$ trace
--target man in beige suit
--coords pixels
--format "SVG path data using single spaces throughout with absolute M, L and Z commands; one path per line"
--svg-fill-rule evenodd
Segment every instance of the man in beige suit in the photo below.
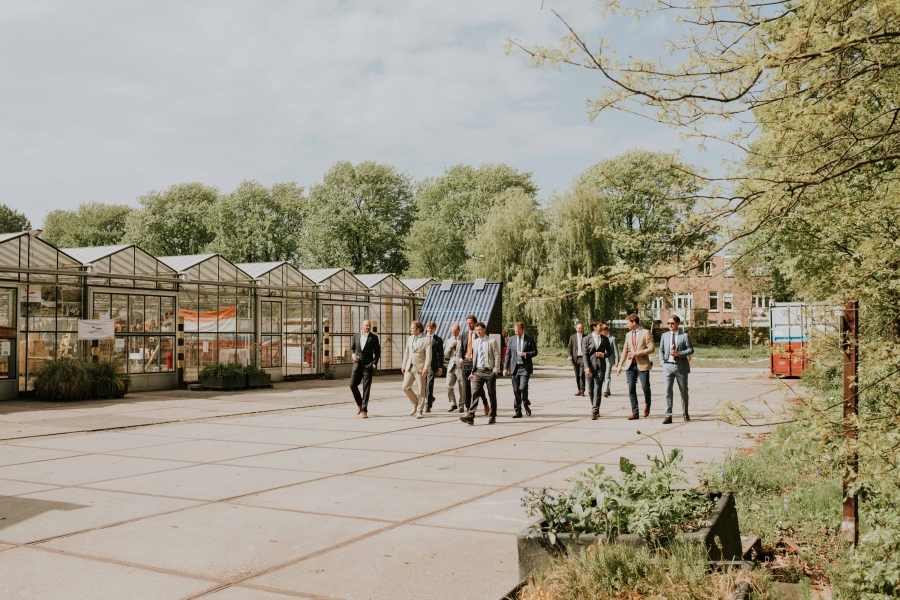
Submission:
M 473 341 L 472 350 L 472 374 L 468 376 L 472 384 L 472 398 L 468 410 L 468 414 L 460 417 L 461 421 L 470 425 L 474 425 L 475 408 L 479 405 L 476 400 L 478 396 L 484 397 L 486 387 L 490 405 L 489 418 L 488 424 L 496 423 L 497 406 L 495 380 L 500 373 L 501 357 L 501 350 L 498 340 L 486 337 L 486 325 L 479 321 L 475 326 L 476 337 Z
M 651 391 L 649 377 L 649 372 L 652 366 L 651 357 L 654 351 L 654 344 L 651 332 L 640 327 L 638 314 L 631 314 L 626 319 L 626 323 L 630 331 L 624 337 L 624 347 L 616 371 L 617 377 L 625 368 L 628 385 L 632 414 L 627 420 L 633 420 L 639 418 L 636 382 L 640 379 L 645 401 L 645 406 L 643 416 L 648 418 L 651 404 Z
M 430 337 L 423 335 L 424 329 L 422 322 L 417 320 L 412 323 L 410 327 L 411 334 L 405 347 L 401 370 L 404 375 L 403 389 L 414 406 L 410 415 L 419 418 L 423 418 L 424 414 L 426 386 L 425 381 L 432 361 L 432 341 Z M 414 382 L 418 384 L 418 394 L 414 393 L 412 389 Z

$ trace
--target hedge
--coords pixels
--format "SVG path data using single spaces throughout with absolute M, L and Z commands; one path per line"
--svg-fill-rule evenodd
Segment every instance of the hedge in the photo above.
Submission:
M 692 342 L 699 345 L 739 347 L 749 347 L 749 333 L 747 327 L 721 326 L 723 327 L 692 327 L 683 329 L 690 334 Z M 767 344 L 769 339 L 769 327 L 753 327 L 754 344 Z M 628 329 L 617 328 L 611 330 L 611 334 L 615 336 L 616 340 L 621 343 Z M 653 328 L 654 341 L 658 344 L 663 333 L 669 330 L 666 328 Z

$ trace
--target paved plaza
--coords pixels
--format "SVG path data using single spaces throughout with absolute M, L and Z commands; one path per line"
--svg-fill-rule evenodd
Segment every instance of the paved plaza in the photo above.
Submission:
M 510 383 L 500 380 L 498 423 L 490 426 L 480 410 L 474 427 L 461 423 L 441 393 L 434 411 L 421 420 L 411 417 L 398 375 L 374 379 L 369 420 L 358 418 L 345 380 L 285 383 L 268 390 L 226 394 L 181 391 L 140 394 L 122 400 L 58 405 L 21 401 L 0 404 L 0 599 L 134 599 L 285 600 L 292 598 L 392 600 L 399 599 L 497 600 L 518 583 L 515 533 L 530 523 L 519 503 L 525 486 L 564 486 L 566 478 L 599 462 L 615 469 L 621 455 L 648 466 L 646 455 L 659 453 L 656 444 L 635 432 L 659 433 L 665 449 L 683 448 L 688 472 L 736 448 L 752 446 L 760 429 L 734 428 L 717 421 L 719 400 L 747 401 L 752 411 L 782 404 L 782 393 L 761 369 L 695 369 L 691 376 L 692 422 L 683 423 L 676 398 L 675 423 L 664 427 L 661 373 L 653 370 L 654 405 L 650 420 L 630 421 L 623 376 L 613 381 L 613 396 L 604 400 L 599 420 L 591 422 L 588 399 L 575 396 L 570 369 L 542 368 L 532 378 L 533 417 L 513 420 Z

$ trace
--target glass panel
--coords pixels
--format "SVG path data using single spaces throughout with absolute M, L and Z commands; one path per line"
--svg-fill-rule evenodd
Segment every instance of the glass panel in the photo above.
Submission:
M 15 352 L 17 344 L 17 330 L 14 315 L 15 302 L 14 297 L 14 290 L 0 289 L 0 333 L 2 337 L 0 341 L 0 379 L 8 379 L 13 378 L 15 362 Z
M 110 306 L 111 300 L 110 294 L 101 294 L 95 293 L 93 296 L 93 302 L 92 317 L 94 318 L 107 320 L 111 318 Z
M 171 336 L 160 336 L 159 351 L 159 371 L 164 372 L 169 372 L 174 371 L 177 358 L 176 353 L 175 338 Z
M 275 335 L 277 336 L 271 336 L 270 341 L 271 367 L 279 367 L 282 365 L 281 340 L 281 336 Z
M 271 344 L 272 336 L 261 336 L 262 343 L 260 352 L 261 368 L 272 367 L 271 352 Z
M 213 333 L 201 333 L 199 336 L 199 345 L 198 354 L 199 360 L 198 365 L 200 370 L 208 364 L 217 362 L 218 357 L 217 344 L 217 336 Z
M 26 367 L 29 378 L 41 369 L 47 360 L 53 358 L 56 354 L 56 333 L 27 333 L 27 352 L 20 354 L 20 360 L 24 360 L 27 355 L 27 363 Z
M 236 306 L 236 315 L 238 320 L 237 327 L 237 331 L 245 333 L 250 333 L 254 331 L 254 327 L 253 320 L 254 316 L 253 312 L 253 299 L 250 294 L 250 290 L 246 288 L 242 288 L 238 290 Z
M 271 331 L 274 333 L 281 333 L 282 329 L 282 305 L 279 301 L 271 304 L 272 310 L 272 320 Z
M 126 338 L 119 336 L 112 340 L 99 340 L 99 354 L 101 360 L 108 360 L 116 358 L 121 362 L 121 367 L 118 372 L 126 372 L 127 368 L 126 345 Z
M 58 287 L 60 300 L 57 325 L 57 330 L 62 331 L 77 332 L 77 323 L 82 315 L 82 299 L 83 287 L 62 286 Z
M 236 331 L 237 323 L 237 299 L 233 291 L 220 288 L 220 292 L 218 302 L 218 332 L 232 332 Z
M 235 340 L 234 345 L 236 352 L 238 361 L 245 365 L 249 364 L 251 361 L 251 352 L 254 340 L 252 335 L 243 334 L 234 335 Z
M 201 348 L 199 340 L 199 334 L 195 333 L 185 333 L 185 344 L 184 348 L 185 356 L 185 366 L 184 377 L 186 381 L 197 381 L 199 377 L 200 351 Z
M 128 297 L 124 295 L 115 294 L 111 296 L 111 318 L 114 320 L 116 332 L 122 332 L 127 331 L 127 305 Z
M 218 325 L 217 318 L 218 302 L 216 288 L 211 286 L 200 286 L 199 293 L 199 322 L 193 325 L 193 330 L 205 333 L 214 333 L 217 329 Z
M 272 302 L 263 301 L 261 304 L 261 333 L 268 333 L 272 331 L 271 325 L 272 307 Z
M 155 332 L 160 331 L 160 326 L 159 322 L 160 314 L 160 298 L 155 296 L 144 296 L 145 308 L 145 331 Z
M 144 368 L 145 372 L 149 373 L 160 372 L 159 359 L 159 352 L 160 348 L 159 343 L 159 338 L 156 336 L 148 336 L 144 338 L 145 340 L 145 346 L 144 353 L 146 358 Z
M 174 297 L 160 297 L 160 331 L 167 332 L 172 332 L 176 331 L 176 324 L 174 318 Z
M 128 371 L 131 373 L 142 373 L 144 370 L 145 355 L 144 348 L 144 336 L 130 336 L 127 340 L 128 348 Z
M 140 332 L 144 331 L 144 300 L 143 296 L 129 296 L 129 326 L 128 331 L 133 332 Z

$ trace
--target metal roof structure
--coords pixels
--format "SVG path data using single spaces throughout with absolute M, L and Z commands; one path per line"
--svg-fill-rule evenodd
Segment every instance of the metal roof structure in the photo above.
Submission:
M 366 293 L 370 290 L 346 268 L 331 268 L 329 269 L 301 269 L 300 272 L 305 276 L 317 284 L 322 285 L 326 291 L 344 292 L 355 293 L 361 292 Z
M 435 282 L 434 278 L 428 277 L 426 278 L 403 278 L 399 280 L 415 294 L 424 297 L 428 293 L 429 285 Z
M 78 260 L 38 237 L 39 231 L 33 230 L 15 233 L 0 234 L 0 267 L 5 266 L 15 269 L 44 269 L 72 271 L 74 273 L 81 272 L 83 265 Z M 32 280 L 47 280 L 56 276 L 32 274 L 25 274 L 17 270 L 9 272 L 3 272 L 3 279 Z
M 286 286 L 300 288 L 307 291 L 315 288 L 318 285 L 287 261 L 276 261 L 274 262 L 244 263 L 236 263 L 238 268 L 260 282 L 263 287 L 268 286 L 282 287 Z
M 393 273 L 383 273 L 381 274 L 376 274 L 356 275 L 356 278 L 369 289 L 381 294 L 390 295 L 412 296 L 413 292 L 398 278 Z
M 177 272 L 187 272 L 189 280 L 226 283 L 231 282 L 251 282 L 253 278 L 219 254 L 199 254 L 197 255 L 156 257 L 160 261 Z
M 157 258 L 133 244 L 93 247 L 69 248 L 61 250 L 92 268 L 93 273 L 113 273 L 117 275 L 135 276 L 136 279 L 91 277 L 87 281 L 88 285 L 139 287 L 160 287 L 150 279 L 156 277 L 171 278 L 173 285 L 175 281 L 176 271 Z M 161 287 L 172 289 L 172 283 Z M 148 277 L 143 281 L 141 277 Z
M 127 244 L 123 245 L 117 245 L 90 247 L 68 248 L 60 249 L 82 263 L 88 265 L 93 263 L 98 260 L 119 252 L 133 246 L 133 244 Z
M 441 291 L 441 284 L 433 283 L 429 289 L 419 317 L 422 322 L 433 320 L 437 325 L 437 334 L 446 338 L 453 323 L 458 323 L 462 330 L 465 326 L 465 318 L 472 313 L 481 321 L 486 324 L 488 333 L 499 333 L 502 326 L 502 282 L 487 282 L 481 291 L 475 290 L 474 282 L 454 282 L 448 291 Z

